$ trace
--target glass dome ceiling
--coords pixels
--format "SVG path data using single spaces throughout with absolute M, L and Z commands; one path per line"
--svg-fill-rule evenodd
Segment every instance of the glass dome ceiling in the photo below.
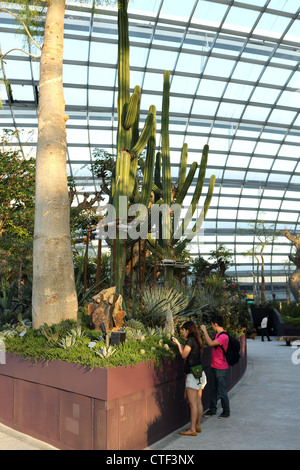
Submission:
M 217 175 L 214 194 L 204 225 L 204 237 L 190 244 L 191 254 L 207 257 L 221 243 L 233 252 L 234 265 L 227 272 L 241 282 L 251 285 L 257 261 L 244 253 L 257 247 L 257 240 L 250 231 L 255 219 L 260 219 L 277 230 L 289 229 L 293 233 L 300 231 L 300 162 L 299 158 L 300 128 L 299 108 L 300 104 L 300 8 L 297 0 L 229 0 L 129 0 L 129 19 L 131 86 L 140 85 L 142 89 L 141 116 L 143 121 L 151 104 L 156 105 L 158 116 L 158 149 L 160 142 L 160 125 L 164 69 L 171 70 L 170 119 L 170 142 L 173 180 L 177 180 L 182 144 L 186 142 L 189 148 L 189 164 L 200 159 L 203 146 L 208 143 L 210 148 L 205 182 L 207 187 L 211 174 Z M 85 192 L 93 193 L 99 189 L 99 182 L 93 178 L 90 165 L 94 148 L 102 148 L 113 154 L 116 146 L 117 112 L 117 7 L 99 7 L 93 10 L 91 1 L 84 4 L 68 2 L 65 17 L 64 66 L 64 89 L 66 106 L 68 151 L 67 156 L 68 173 L 74 180 L 80 197 Z M 23 153 L 35 152 L 37 132 L 37 110 L 39 79 L 39 63 L 19 50 L 15 50 L 5 57 L 2 74 L 10 82 L 11 92 L 9 96 L 4 85 L 0 86 L 2 106 L 0 117 L 2 129 L 19 129 Z M 284 286 L 291 243 L 283 236 L 278 236 L 264 249 L 266 281 L 270 292 L 278 293 Z M 16 35 L 16 25 L 12 16 L 0 11 L 0 43 L 2 54 L 13 48 L 24 48 L 24 37 Z M 192 190 L 183 203 L 188 208 Z

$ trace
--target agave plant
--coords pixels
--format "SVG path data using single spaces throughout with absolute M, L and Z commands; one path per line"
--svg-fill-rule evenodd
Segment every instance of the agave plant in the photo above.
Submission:
M 160 326 L 165 325 L 166 319 L 169 314 L 171 314 L 173 318 L 180 313 L 184 311 L 188 304 L 188 299 L 182 293 L 178 293 L 174 288 L 169 289 L 167 288 L 148 288 L 144 290 L 142 297 L 143 308 L 140 314 L 144 321 L 150 324 Z
M 114 347 L 110 346 L 108 347 L 104 346 L 104 347 L 99 350 L 99 351 L 95 349 L 95 353 L 101 357 L 101 358 L 105 359 L 110 357 L 115 354 L 117 350 Z

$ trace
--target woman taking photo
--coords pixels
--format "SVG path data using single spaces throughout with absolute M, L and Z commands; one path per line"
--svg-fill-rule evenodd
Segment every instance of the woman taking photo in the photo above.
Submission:
M 184 370 L 186 374 L 186 392 L 189 405 L 190 406 L 191 422 L 190 428 L 185 431 L 180 432 L 181 435 L 190 436 L 196 436 L 197 432 L 201 432 L 201 423 L 203 411 L 202 398 L 202 391 L 207 383 L 204 371 L 200 380 L 195 378 L 191 371 L 191 367 L 198 366 L 201 362 L 201 358 L 203 350 L 203 343 L 197 327 L 193 321 L 187 321 L 182 326 L 183 337 L 186 338 L 186 342 L 183 346 L 176 337 L 172 337 L 173 342 L 177 345 L 182 358 L 186 360 Z

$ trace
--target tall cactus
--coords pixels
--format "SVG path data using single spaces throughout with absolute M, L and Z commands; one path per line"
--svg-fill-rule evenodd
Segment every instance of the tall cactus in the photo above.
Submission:
M 124 196 L 128 207 L 130 197 L 133 196 L 143 204 L 148 205 L 152 187 L 155 152 L 156 114 L 156 106 L 150 106 L 148 115 L 141 133 L 139 133 L 139 117 L 141 93 L 140 87 L 136 86 L 132 95 L 130 96 L 129 40 L 128 29 L 128 0 L 118 0 L 118 30 L 119 34 L 118 41 L 118 122 L 116 167 L 112 179 L 110 201 L 114 205 L 117 221 L 121 218 L 120 200 L 124 205 Z M 121 293 L 125 274 L 126 254 L 126 245 L 130 241 L 121 237 L 118 229 L 116 231 L 116 240 L 109 243 L 114 245 L 115 256 L 113 265 L 114 271 L 112 275 L 118 293 Z M 147 151 L 142 189 L 139 195 L 136 175 L 138 163 L 138 157 L 147 145 Z
M 171 185 L 171 173 L 169 139 L 169 103 L 170 81 L 170 72 L 165 70 L 164 79 L 162 113 L 162 146 L 161 153 L 157 153 L 154 177 L 154 183 L 153 188 L 156 194 L 155 204 L 167 204 L 171 210 L 169 214 L 163 211 L 161 224 L 170 231 L 170 239 L 161 239 L 157 247 L 157 254 L 160 259 L 172 259 L 176 261 L 186 246 L 196 234 L 202 223 L 207 213 L 211 200 L 215 183 L 215 175 L 211 176 L 207 193 L 203 208 L 200 215 L 194 224 L 192 229 L 188 235 L 185 234 L 187 228 L 192 219 L 198 204 L 202 191 L 206 171 L 209 146 L 205 145 L 203 151 L 195 190 L 192 198 L 192 202 L 187 214 L 182 223 L 178 228 L 174 227 L 174 220 L 172 216 L 172 208 L 175 208 L 175 204 L 181 206 L 189 188 L 192 182 L 198 166 L 197 162 L 193 162 L 190 167 L 188 174 L 187 171 L 187 163 L 188 145 L 184 143 L 181 156 L 181 162 L 179 173 L 178 187 L 173 191 Z M 172 287 L 174 280 L 174 266 L 167 266 L 167 284 Z M 153 253 L 155 249 L 155 243 L 149 234 L 148 239 L 148 244 Z M 160 236 L 162 230 L 160 226 Z

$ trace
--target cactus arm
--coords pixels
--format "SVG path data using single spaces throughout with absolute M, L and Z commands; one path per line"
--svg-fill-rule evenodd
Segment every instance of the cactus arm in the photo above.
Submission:
M 147 206 L 148 205 L 151 193 L 153 181 L 153 174 L 155 158 L 156 136 L 156 110 L 155 106 L 150 106 L 149 113 L 153 115 L 153 122 L 151 134 L 148 141 L 147 146 L 147 152 L 144 170 L 142 188 L 140 201 L 143 205 Z
M 200 215 L 197 219 L 191 231 L 185 239 L 178 243 L 179 244 L 174 247 L 174 253 L 175 255 L 179 255 L 185 247 L 186 246 L 188 242 L 190 242 L 197 232 L 201 227 L 205 218 L 211 202 L 212 197 L 215 184 L 215 179 L 216 179 L 215 175 L 212 175 L 210 179 L 208 191 L 205 200 L 205 202 Z M 173 239 L 171 243 L 175 244 L 177 240 Z
M 188 174 L 178 194 L 175 203 L 181 205 L 193 180 L 197 167 L 197 163 L 195 162 L 193 162 L 191 166 Z
M 138 112 L 138 107 L 140 99 L 140 93 L 136 91 L 134 91 L 134 92 L 131 96 L 129 102 L 126 112 L 125 118 L 123 124 L 123 126 L 125 130 L 129 130 L 134 124 L 136 120 Z
M 208 152 L 209 148 L 207 144 L 204 147 L 202 154 L 201 162 L 196 186 L 192 200 L 192 213 L 194 213 L 200 197 L 201 195 L 203 185 L 206 171 L 207 164 Z
M 162 168 L 163 190 L 163 199 L 166 204 L 171 205 L 171 178 L 170 159 L 169 136 L 169 101 L 170 79 L 170 72 L 165 70 L 164 77 L 163 93 L 162 112 Z
M 148 234 L 148 246 L 150 250 L 154 255 L 155 253 L 155 239 L 152 238 L 150 234 Z M 158 244 L 157 245 L 157 254 L 160 259 L 163 259 L 164 257 L 164 251 L 162 247 Z
M 152 130 L 154 118 L 152 111 L 151 113 L 150 111 L 146 119 L 144 127 L 137 142 L 131 150 L 131 154 L 135 157 L 139 156 L 147 144 L 148 140 L 150 137 Z
M 179 182 L 178 187 L 179 193 L 182 188 L 184 184 L 186 178 L 187 160 L 188 146 L 185 142 L 183 145 L 181 156 L 181 160 L 179 178 Z

